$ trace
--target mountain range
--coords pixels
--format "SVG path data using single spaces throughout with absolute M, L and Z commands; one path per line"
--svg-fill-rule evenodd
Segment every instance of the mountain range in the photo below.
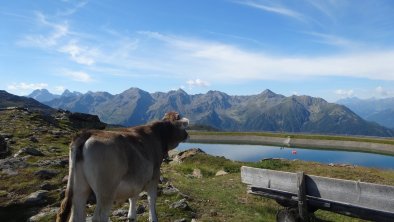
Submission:
M 35 111 L 39 111 L 48 113 L 53 112 L 57 111 L 56 110 L 48 106 L 41 103 L 33 98 L 23 97 L 15 95 L 9 93 L 4 90 L 0 90 L 0 108 L 15 107 L 29 108 L 30 110 Z
M 372 121 L 378 123 L 383 126 L 394 129 L 394 98 L 390 98 L 378 99 L 374 98 L 368 99 L 361 99 L 355 97 L 338 100 L 337 103 L 342 104 L 348 107 L 363 118 L 369 121 Z
M 225 131 L 264 131 L 299 132 L 330 134 L 344 134 L 378 136 L 394 136 L 394 131 L 374 123 L 366 121 L 345 106 L 327 102 L 323 99 L 306 96 L 293 96 L 287 97 L 273 92 L 268 89 L 257 95 L 243 96 L 231 96 L 219 91 L 210 91 L 204 94 L 189 95 L 181 89 L 170 91 L 166 93 L 162 92 L 150 93 L 137 88 L 131 88 L 121 93 L 114 95 L 106 92 L 70 93 L 64 94 L 50 101 L 43 101 L 46 105 L 67 110 L 98 115 L 102 121 L 108 123 L 129 126 L 142 124 L 162 117 L 166 111 L 176 110 L 191 120 L 191 124 L 204 125 Z

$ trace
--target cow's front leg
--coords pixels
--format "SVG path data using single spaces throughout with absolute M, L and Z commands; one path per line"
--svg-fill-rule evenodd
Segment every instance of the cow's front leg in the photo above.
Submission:
M 129 198 L 129 208 L 128 215 L 127 217 L 129 222 L 135 222 L 136 220 L 136 197 L 132 198 Z
M 156 213 L 156 208 L 157 190 L 157 183 L 152 183 L 147 191 L 148 193 L 149 211 L 149 221 L 152 222 L 158 222 L 157 216 Z

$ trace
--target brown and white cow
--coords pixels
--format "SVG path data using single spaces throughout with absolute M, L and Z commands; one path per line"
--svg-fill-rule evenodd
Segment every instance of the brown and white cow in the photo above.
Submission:
M 92 221 L 108 221 L 111 208 L 115 201 L 129 199 L 130 205 L 128 217 L 130 221 L 136 220 L 136 200 L 140 192 L 147 191 L 149 204 L 149 221 L 157 221 L 155 205 L 156 205 L 157 187 L 160 175 L 160 167 L 169 150 L 174 148 L 181 142 L 186 140 L 188 135 L 185 129 L 189 121 L 185 118 L 181 118 L 177 112 L 171 112 L 166 114 L 162 120 L 146 125 L 128 128 L 121 131 L 103 131 L 95 130 L 85 131 L 74 138 L 70 146 L 70 154 L 69 177 L 65 197 L 58 212 L 57 221 L 85 221 L 86 214 L 85 210 L 88 197 L 93 190 L 97 203 Z

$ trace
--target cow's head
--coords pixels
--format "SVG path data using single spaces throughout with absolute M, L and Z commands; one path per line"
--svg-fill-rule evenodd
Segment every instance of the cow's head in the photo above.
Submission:
M 168 150 L 173 149 L 177 147 L 179 143 L 184 141 L 188 138 L 188 134 L 186 131 L 186 129 L 189 123 L 188 119 L 183 117 L 183 118 L 176 112 L 169 112 L 164 115 L 162 121 L 171 123 L 169 127 L 170 132 L 168 132 Z

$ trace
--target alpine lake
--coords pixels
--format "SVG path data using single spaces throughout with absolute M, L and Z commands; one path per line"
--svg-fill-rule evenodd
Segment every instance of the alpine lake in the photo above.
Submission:
M 193 148 L 198 148 L 211 155 L 216 156 L 223 156 L 228 159 L 236 161 L 253 162 L 260 161 L 264 159 L 281 158 L 291 160 L 298 160 L 338 165 L 342 164 L 368 167 L 394 170 L 394 156 L 371 153 L 351 151 L 321 149 L 317 148 L 316 149 L 291 147 L 285 147 L 261 145 L 231 144 L 192 143 L 181 143 L 177 148 L 177 150 L 181 151 Z

